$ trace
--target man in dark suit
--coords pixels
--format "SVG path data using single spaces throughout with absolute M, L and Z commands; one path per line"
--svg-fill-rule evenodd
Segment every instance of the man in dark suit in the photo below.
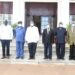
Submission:
M 50 30 L 50 25 L 48 24 L 46 29 L 44 29 L 42 37 L 42 42 L 44 45 L 44 59 L 52 59 L 52 48 L 53 36 L 53 32 L 51 28 Z
M 56 30 L 55 33 L 56 45 L 56 49 L 57 59 L 64 59 L 65 51 L 65 41 L 67 33 L 66 29 L 63 27 L 63 23 L 61 22 L 60 21 L 59 26 Z

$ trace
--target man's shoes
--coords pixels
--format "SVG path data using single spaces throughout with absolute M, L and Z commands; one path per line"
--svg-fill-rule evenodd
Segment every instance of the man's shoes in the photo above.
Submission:
M 16 59 L 19 59 L 21 57 L 16 57 Z
M 44 57 L 44 59 L 49 59 L 46 57 Z
M 5 59 L 7 57 L 3 57 L 0 59 Z
M 21 59 L 24 59 L 24 57 L 21 57 Z
M 30 57 L 29 60 L 35 59 L 35 57 Z
M 64 60 L 64 58 L 60 58 L 63 60 Z
M 52 60 L 52 58 L 49 58 L 49 60 Z

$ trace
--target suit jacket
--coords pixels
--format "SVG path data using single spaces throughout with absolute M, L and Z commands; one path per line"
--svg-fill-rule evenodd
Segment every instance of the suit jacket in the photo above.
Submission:
M 42 36 L 42 43 L 44 44 L 48 44 L 46 43 L 51 44 L 52 44 L 54 39 L 54 35 L 53 30 L 50 30 L 49 33 L 47 33 L 47 29 L 44 29 Z

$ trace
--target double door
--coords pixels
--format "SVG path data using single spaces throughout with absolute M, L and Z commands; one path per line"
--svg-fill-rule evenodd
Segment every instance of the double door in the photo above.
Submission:
M 54 29 L 55 27 L 56 29 L 55 18 L 56 17 L 50 16 L 33 16 L 33 20 L 35 24 L 38 28 L 40 34 L 42 34 L 44 29 L 47 27 L 47 24 L 50 24 L 50 28 Z

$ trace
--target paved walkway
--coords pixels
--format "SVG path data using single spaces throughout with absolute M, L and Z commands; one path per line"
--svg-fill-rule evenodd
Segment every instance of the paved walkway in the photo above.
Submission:
M 25 58 L 23 59 L 15 59 L 16 56 L 15 51 L 11 51 L 11 55 L 12 54 L 10 58 L 10 59 L 0 59 L 0 71 L 0 75 L 75 75 L 75 60 L 70 60 L 68 59 L 69 53 L 66 53 L 65 58 L 65 60 L 57 60 L 56 57 L 55 51 L 53 54 L 52 60 L 44 60 L 43 57 L 43 52 L 38 52 L 37 51 L 35 60 L 28 60 L 29 56 L 29 53 L 27 52 L 25 52 Z M 0 58 L 1 58 L 1 51 L 0 53 Z
M 22 61 L 22 59 L 17 59 L 19 60 L 15 59 L 16 55 L 15 53 L 16 53 L 15 49 L 13 46 L 12 49 L 10 52 L 12 54 L 10 58 L 11 59 L 0 59 L 0 71 L 0 75 L 75 75 L 75 60 L 70 60 L 68 59 L 69 55 L 69 51 L 66 51 L 65 58 L 65 60 L 57 60 L 56 54 L 55 50 L 52 55 L 52 60 L 44 60 L 43 57 L 44 59 L 43 55 L 44 57 L 43 53 L 44 54 L 42 50 L 42 52 L 38 51 L 36 52 L 36 56 L 35 60 L 28 60 L 29 56 L 29 52 L 25 52 L 25 57 Z M 0 58 L 2 57 L 2 53 L 0 50 Z
M 48 64 L 39 64 L 30 65 L 28 64 L 29 65 L 24 64 L 26 65 L 22 64 L 14 64 L 16 65 L 12 64 L 13 65 L 9 64 L 0 64 L 0 75 L 75 75 L 75 65 L 62 65 Z

